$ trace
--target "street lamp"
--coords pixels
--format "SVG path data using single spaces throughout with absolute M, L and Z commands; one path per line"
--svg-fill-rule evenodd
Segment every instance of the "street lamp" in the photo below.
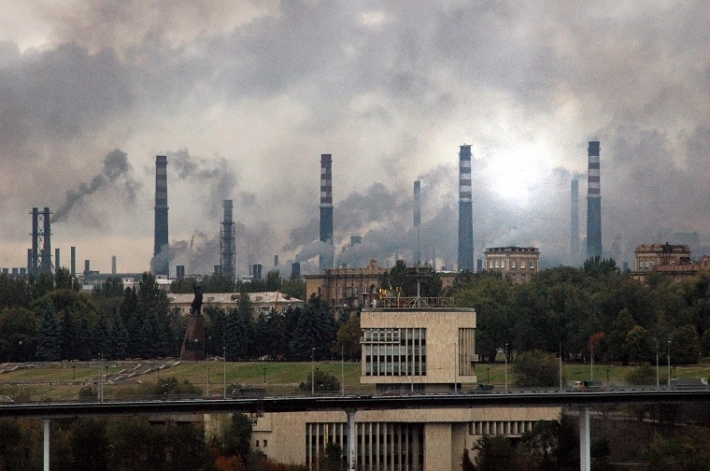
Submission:
M 505 365 L 505 391 L 507 394 L 508 388 L 508 374 L 507 357 L 508 343 L 505 343 L 504 357 Z
M 657 338 L 656 341 L 656 390 L 660 389 L 660 382 L 659 363 L 659 343 Z
M 607 386 L 609 386 L 609 378 L 610 368 L 608 367 L 606 368 L 607 380 Z
M 670 363 L 670 350 L 671 342 L 669 339 L 667 342 L 668 347 L 667 364 L 667 384 L 670 389 L 671 384 Z
M 312 360 L 311 362 L 312 366 L 311 383 L 311 388 L 312 396 L 314 396 L 315 388 L 315 378 L 314 373 L 315 369 L 314 366 L 314 361 L 315 347 L 312 347 Z
M 226 346 L 223 346 L 223 399 L 226 399 Z
M 457 377 L 458 371 L 458 352 L 457 343 L 454 343 L 454 374 L 454 385 L 455 395 L 459 394 L 458 393 Z

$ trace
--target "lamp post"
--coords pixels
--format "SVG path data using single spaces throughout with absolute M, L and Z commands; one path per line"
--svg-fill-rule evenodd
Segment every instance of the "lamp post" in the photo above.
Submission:
M 667 342 L 668 347 L 667 362 L 667 385 L 670 389 L 671 384 L 670 363 L 670 350 L 671 342 L 669 339 Z
M 594 345 L 592 342 L 590 345 L 590 382 L 594 380 Z
M 226 399 L 226 346 L 223 346 L 223 399 Z
M 504 357 L 505 365 L 505 391 L 507 394 L 508 388 L 508 374 L 507 357 L 508 343 L 505 343 Z
M 314 361 L 315 347 L 312 347 L 312 359 L 311 364 L 312 368 L 311 381 L 311 390 L 312 396 L 314 396 L 315 390 L 315 379 L 314 372 L 315 370 L 314 365 Z
M 659 343 L 657 338 L 656 341 L 656 390 L 660 389 L 660 382 L 659 363 Z
M 266 383 L 266 369 L 268 369 L 264 367 L 263 370 L 263 381 L 265 385 Z
M 609 378 L 610 368 L 608 367 L 606 368 L 607 382 L 607 386 L 609 386 Z
M 486 384 L 490 384 L 490 367 L 488 367 L 486 368 L 487 372 L 487 379 Z

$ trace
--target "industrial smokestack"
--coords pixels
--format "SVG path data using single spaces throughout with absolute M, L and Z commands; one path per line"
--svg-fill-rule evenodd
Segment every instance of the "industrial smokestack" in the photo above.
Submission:
M 169 275 L 169 252 L 168 217 L 167 169 L 167 157 L 158 155 L 156 158 L 156 178 L 155 201 L 155 221 L 153 271 L 155 275 Z
M 416 180 L 414 183 L 413 193 L 414 191 L 413 212 L 413 224 L 416 231 L 416 245 L 414 253 L 414 265 L 417 266 L 421 265 L 420 235 L 421 211 L 421 186 L 420 181 Z
M 90 260 L 85 260 L 85 264 L 84 273 L 85 278 L 87 278 L 91 273 L 90 264 Z
M 177 265 L 176 268 L 176 277 L 179 281 L 180 280 L 184 279 L 185 275 L 185 266 L 183 265 Z
M 291 279 L 300 279 L 301 275 L 300 263 L 299 262 L 295 262 L 291 264 L 291 268 L 292 266 Z
M 116 275 L 117 273 L 117 260 L 116 256 L 112 256 L 112 272 L 111 270 L 112 275 Z
M 76 247 L 72 246 L 70 249 L 70 268 L 71 276 L 72 278 L 76 276 Z
M 319 270 L 321 273 L 326 269 L 333 268 L 334 259 L 333 236 L 333 206 L 332 183 L 332 154 L 321 154 L 321 161 L 320 196 L 320 241 L 326 244 L 326 247 L 319 256 Z
M 471 156 L 471 145 L 464 145 L 460 147 L 460 154 L 459 207 L 459 230 L 458 267 L 459 271 L 467 270 L 473 273 L 474 269 L 472 203 Z
M 274 255 L 274 267 L 278 267 L 279 263 L 279 257 L 278 255 Z
M 576 178 L 571 181 L 571 214 L 570 237 L 570 254 L 574 263 L 579 255 L 579 188 L 578 181 Z
M 223 274 L 227 275 L 233 279 L 236 277 L 236 258 L 235 225 L 233 221 L 233 200 L 223 200 L 223 218 L 220 241 L 220 260 L 221 270 Z
M 56 270 L 60 270 L 58 269 L 61 268 L 60 261 L 60 250 L 59 248 L 55 248 L 55 264 Z
M 31 234 L 32 240 L 31 253 L 29 257 L 30 261 L 29 260 L 28 268 L 30 275 L 37 276 L 39 272 L 38 269 L 39 247 L 40 243 L 39 220 L 39 212 L 38 208 L 34 207 L 31 212 L 32 218 L 32 230 Z
M 42 217 L 43 221 L 43 228 L 41 256 L 41 273 L 52 274 L 53 268 L 51 258 L 52 257 L 51 250 L 51 238 L 50 209 L 45 206 Z
M 602 255 L 602 237 L 601 214 L 600 172 L 600 145 L 599 141 L 590 141 L 588 148 L 588 170 L 587 223 L 587 258 Z

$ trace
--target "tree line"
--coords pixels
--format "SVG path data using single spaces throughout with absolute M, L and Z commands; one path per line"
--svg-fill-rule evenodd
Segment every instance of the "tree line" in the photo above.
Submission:
M 449 294 L 454 296 L 457 307 L 475 307 L 477 315 L 476 349 L 483 362 L 494 362 L 498 352 L 504 352 L 511 361 L 515 354 L 535 350 L 549 353 L 568 361 L 588 361 L 593 355 L 594 361 L 615 362 L 625 365 L 632 364 L 655 363 L 657 354 L 665 363 L 668 354 L 672 364 L 696 364 L 701 357 L 710 356 L 710 273 L 703 273 L 677 281 L 656 272 L 647 273 L 644 280 L 638 280 L 630 272 L 618 270 L 613 259 L 596 257 L 586 260 L 582 267 L 557 267 L 540 271 L 527 284 L 516 284 L 500 273 L 485 272 L 461 274 Z
M 152 275 L 144 273 L 137 287 L 123 287 L 119 279 L 109 279 L 89 293 L 81 292 L 64 270 L 59 270 L 54 280 L 45 275 L 27 280 L 0 275 L 0 361 L 7 362 L 106 359 L 178 357 L 180 352 L 188 319 L 171 308 L 167 294 L 161 289 Z M 248 292 L 249 288 L 261 288 L 258 284 L 243 283 L 235 286 L 242 290 L 236 308 L 226 309 L 210 306 L 203 308 L 207 354 L 224 355 L 230 361 L 253 359 L 262 357 L 287 361 L 319 360 L 338 357 L 343 353 L 350 359 L 359 358 L 359 323 L 356 317 L 343 313 L 336 319 L 326 304 L 318 298 L 311 298 L 303 308 L 290 308 L 283 312 L 262 313 L 255 320 Z M 207 292 L 222 287 L 222 276 L 216 275 L 217 282 L 206 280 Z M 302 288 L 294 280 L 279 285 L 269 276 L 274 288 L 289 286 L 296 291 Z M 195 283 L 191 280 L 190 291 Z

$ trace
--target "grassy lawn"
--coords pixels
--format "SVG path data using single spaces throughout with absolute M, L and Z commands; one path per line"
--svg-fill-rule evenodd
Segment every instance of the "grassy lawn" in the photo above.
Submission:
M 298 384 L 306 381 L 313 367 L 330 374 L 341 380 L 341 366 L 346 393 L 373 393 L 373 386 L 359 385 L 360 363 L 347 362 L 342 365 L 337 361 L 317 362 L 313 365 L 309 362 L 245 362 L 241 363 L 212 361 L 208 362 L 181 362 L 174 366 L 166 366 L 175 362 L 161 361 L 140 361 L 105 362 L 108 379 L 105 389 L 105 398 L 137 394 L 141 384 L 157 384 L 160 378 L 174 377 L 180 382 L 186 381 L 197 386 L 206 394 L 223 394 L 225 380 L 229 392 L 233 385 L 266 389 L 268 394 L 298 394 Z M 0 395 L 6 395 L 16 400 L 76 400 L 82 387 L 89 385 L 95 386 L 99 365 L 95 362 L 59 363 L 32 363 L 18 369 L 0 374 Z M 593 379 L 602 383 L 623 383 L 633 367 L 613 365 L 595 364 Z M 501 363 L 477 365 L 478 382 L 503 386 L 505 382 L 505 365 Z M 710 366 L 702 364 L 689 366 L 671 366 L 671 378 L 710 378 Z M 589 364 L 564 364 L 563 369 L 566 381 L 592 380 L 592 371 Z M 667 384 L 667 366 L 660 364 L 659 377 L 661 384 Z M 132 372 L 140 373 L 128 379 L 113 381 L 118 375 L 126 375 Z M 15 365 L 3 364 L 0 369 L 6 371 Z M 509 368 L 508 383 L 512 385 L 513 376 Z M 474 385 L 461 385 L 464 390 Z

